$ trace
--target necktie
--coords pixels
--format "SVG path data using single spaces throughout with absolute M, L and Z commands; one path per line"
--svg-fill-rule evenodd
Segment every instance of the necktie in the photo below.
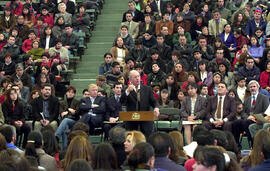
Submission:
M 251 110 L 252 114 L 254 111 L 256 100 L 255 101 L 255 96 L 252 96 L 252 103 Z
M 119 102 L 119 96 L 116 96 L 116 101 Z
M 221 109 L 222 97 L 219 98 L 219 99 L 217 111 L 216 115 L 217 119 L 221 119 Z
M 140 101 L 140 94 L 138 86 L 136 89 L 137 99 L 139 103 Z
M 218 36 L 219 32 L 219 23 L 220 22 L 216 21 L 216 36 Z

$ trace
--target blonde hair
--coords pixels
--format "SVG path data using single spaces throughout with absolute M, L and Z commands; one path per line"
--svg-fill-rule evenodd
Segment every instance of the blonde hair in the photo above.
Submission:
M 95 84 L 89 84 L 88 87 L 89 90 L 94 88 L 98 88 L 99 87 Z
M 58 9 L 60 12 L 60 8 L 64 7 L 66 10 L 66 6 L 65 3 L 61 3 L 58 5 Z
M 126 139 L 130 134 L 131 138 L 131 143 L 133 147 L 137 144 L 141 142 L 146 142 L 146 139 L 143 133 L 139 131 L 129 131 L 127 132 L 126 133 Z

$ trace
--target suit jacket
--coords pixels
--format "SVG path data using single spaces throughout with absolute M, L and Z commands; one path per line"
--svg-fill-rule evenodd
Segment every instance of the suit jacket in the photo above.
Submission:
M 24 86 L 23 86 L 21 90 L 21 98 L 26 102 L 28 102 L 30 95 L 30 89 L 28 87 Z
M 139 36 L 141 36 L 147 31 L 146 28 L 146 23 L 144 22 L 140 24 L 139 25 Z M 153 33 L 155 33 L 155 22 L 153 21 L 151 21 L 149 25 L 149 30 Z
M 234 120 L 236 117 L 236 105 L 235 100 L 227 95 L 226 94 L 223 104 L 223 117 L 222 119 L 226 118 L 230 121 Z M 206 113 L 206 118 L 208 122 L 210 118 L 215 118 L 215 113 L 217 109 L 218 103 L 218 98 L 217 96 L 213 96 L 208 99 L 208 103 Z
M 217 36 L 220 37 L 222 41 L 226 46 L 227 47 L 229 48 L 231 45 L 232 44 L 233 44 L 232 46 L 234 49 L 237 45 L 237 43 L 236 38 L 235 38 L 233 33 L 230 33 L 226 41 L 224 41 L 225 37 L 225 33 L 222 33 Z
M 140 90 L 139 90 L 141 98 L 138 106 L 138 110 L 141 111 L 148 111 L 152 109 L 150 107 L 154 108 L 160 106 L 154 97 L 153 92 L 151 88 L 151 87 L 146 86 L 142 84 L 140 84 Z M 135 90 L 131 91 L 127 97 L 126 93 L 123 93 L 121 97 L 121 101 L 125 103 L 127 107 L 127 111 L 136 111 L 137 98 L 137 94 L 136 93 Z
M 194 108 L 194 115 L 197 117 L 194 119 L 199 119 L 203 120 L 205 118 L 207 103 L 207 99 L 198 95 L 196 99 L 195 105 Z M 191 112 L 191 97 L 186 97 L 182 102 L 181 109 L 180 111 L 182 120 L 187 120 L 188 116 L 190 116 Z
M 54 97 L 55 96 L 50 96 L 48 99 L 48 108 L 50 116 L 49 115 L 49 120 L 50 122 L 54 121 L 58 121 L 59 109 L 59 103 L 58 98 Z M 42 117 L 40 114 L 43 110 L 43 99 L 41 95 L 39 98 L 34 99 L 33 104 L 32 102 L 32 107 L 34 119 L 35 121 L 39 121 L 43 118 Z
M 209 35 L 211 35 L 215 36 L 219 34 L 223 31 L 225 24 L 227 24 L 227 20 L 222 18 L 220 18 L 219 27 L 219 33 L 216 33 L 216 21 L 213 19 L 210 20 L 208 26 L 209 31 Z
M 268 97 L 264 95 L 259 93 L 257 96 L 254 109 L 254 114 L 264 113 L 266 109 L 267 109 L 269 105 L 269 101 Z M 244 102 L 244 111 L 246 114 L 250 115 L 251 109 L 251 104 L 252 96 L 248 97 Z
M 70 112 L 66 115 L 63 117 L 66 118 L 66 117 L 74 120 L 78 120 L 79 118 L 79 107 L 80 103 L 77 99 L 73 98 L 71 102 L 70 107 L 68 105 L 67 99 L 65 98 L 64 100 L 60 101 L 59 109 L 59 113 L 61 116 L 61 113 L 67 111 L 68 109 L 69 108 L 71 108 L 77 111 L 76 112 L 75 114 L 71 114 Z
M 100 105 L 97 107 L 93 108 L 92 105 L 91 99 L 89 97 L 85 98 L 82 98 L 80 102 L 80 108 L 79 106 L 82 115 L 87 114 L 90 110 L 91 109 L 94 114 L 97 114 L 104 115 L 106 111 L 106 105 L 105 98 L 100 96 L 97 96 L 95 99 L 93 104 Z
M 117 102 L 114 95 L 112 96 L 107 100 L 106 105 L 106 114 L 104 120 L 110 121 L 109 120 L 110 116 L 111 117 L 115 118 L 119 116 L 119 111 L 123 110 L 122 109 L 122 106 L 121 101 Z
M 139 33 L 139 23 L 132 21 L 130 23 L 130 27 L 129 27 L 129 23 L 127 20 L 126 22 L 122 22 L 121 25 L 121 26 L 126 25 L 126 26 L 130 28 L 127 29 L 130 29 L 128 31 L 130 35 L 131 35 L 134 40 L 138 37 Z

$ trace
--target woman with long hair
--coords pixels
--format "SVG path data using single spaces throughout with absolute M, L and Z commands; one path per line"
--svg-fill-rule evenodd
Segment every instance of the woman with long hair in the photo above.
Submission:
M 4 14 L 0 19 L 0 30 L 2 30 L 4 32 L 8 33 L 13 29 L 16 24 L 16 19 L 15 15 L 13 15 L 11 11 L 11 7 L 5 7 L 4 10 Z M 13 2 L 15 1 L 10 1 Z
M 198 75 L 203 84 L 207 85 L 208 86 L 212 84 L 213 78 L 213 73 L 208 71 L 207 66 L 207 62 L 203 60 L 202 60 L 198 62 Z
M 173 72 L 173 74 L 176 79 L 177 84 L 180 86 L 186 81 L 187 81 L 188 75 L 187 71 L 186 73 L 185 71 L 182 64 L 180 63 L 176 63 L 178 64 L 175 64 L 174 68 L 172 74 Z
M 243 44 L 241 47 L 241 49 L 237 51 L 234 59 L 232 67 L 232 71 L 238 71 L 239 67 L 238 65 L 241 64 L 239 62 L 241 54 L 244 53 L 249 53 L 248 50 L 248 45 L 247 44 Z
M 32 28 L 33 27 L 35 22 L 35 18 L 31 12 L 30 9 L 31 6 L 28 4 L 24 4 L 23 6 L 23 10 L 22 14 L 24 17 L 24 24 L 28 26 L 30 28 Z
M 159 95 L 159 103 L 161 108 L 172 108 L 174 104 L 172 100 L 169 100 L 169 94 L 167 89 L 162 89 Z
M 65 32 L 65 24 L 66 24 L 63 16 L 59 16 L 59 17 L 55 19 L 55 24 L 52 29 L 52 32 L 55 38 L 57 39 L 61 38 L 61 37 Z
M 242 12 L 238 11 L 240 12 L 237 12 L 234 16 L 232 24 L 232 28 L 233 30 L 240 29 L 242 29 L 240 30 L 244 33 L 242 34 L 245 34 L 246 25 L 248 20 L 246 16 L 246 14 L 245 16 Z
M 146 139 L 143 133 L 139 131 L 128 131 L 126 134 L 126 139 L 124 143 L 125 149 L 125 151 L 128 155 L 131 152 L 135 145 L 141 142 L 146 142 Z
M 44 49 L 47 53 L 49 49 L 50 48 L 55 46 L 55 44 L 56 38 L 54 36 L 52 32 L 52 30 L 50 26 L 46 26 L 44 29 L 44 31 L 42 35 L 41 33 L 40 42 L 40 47 Z
M 129 166 L 131 171 L 134 171 L 138 169 L 150 170 L 154 168 L 154 163 L 155 159 L 154 154 L 154 149 L 151 144 L 144 142 L 140 142 L 142 143 L 137 144 L 131 152 L 128 158 L 128 166 Z
M 169 134 L 172 139 L 173 143 L 175 147 L 174 153 L 171 153 L 169 156 L 169 158 L 177 163 L 177 164 L 184 165 L 185 161 L 189 158 L 188 157 L 183 148 L 184 146 L 184 141 L 183 136 L 180 131 L 173 131 L 169 133 Z
M 259 42 L 256 36 L 251 36 L 250 40 L 251 44 L 252 45 L 248 46 L 248 50 L 250 54 L 250 55 L 254 60 L 256 64 L 259 64 L 261 57 L 262 59 L 264 49 L 259 43 Z
M 176 100 L 177 98 L 177 92 L 179 88 L 177 84 L 176 78 L 175 78 L 173 74 L 169 73 L 168 75 L 167 73 L 165 80 L 162 84 L 160 88 L 161 90 L 163 89 L 167 89 L 168 91 L 169 96 L 169 100 Z
M 43 167 L 47 170 L 57 170 L 57 164 L 55 158 L 47 154 L 43 149 L 43 137 L 41 133 L 37 131 L 32 131 L 28 136 L 27 144 L 25 148 L 24 155 L 25 156 L 31 156 L 35 158 L 39 166 Z
M 98 170 L 114 170 L 118 168 L 116 154 L 112 146 L 108 143 L 102 143 L 95 147 L 93 154 L 92 165 L 93 169 Z
M 218 64 L 218 72 L 220 72 L 221 73 L 223 77 L 223 81 L 227 84 L 227 89 L 229 90 L 233 88 L 234 88 L 235 84 L 234 74 L 228 70 L 228 66 L 223 62 L 222 62 Z
M 111 48 L 110 53 L 112 54 L 113 58 L 114 61 L 118 61 L 122 67 L 123 65 L 124 67 L 125 59 L 127 58 L 128 54 L 128 50 L 124 44 L 123 38 L 119 36 L 120 37 L 117 37 L 114 44 L 116 44 Z
M 26 116 L 25 116 L 23 103 L 19 100 L 18 95 L 15 89 L 13 88 L 12 88 L 7 91 L 6 98 L 2 105 L 2 111 L 4 115 L 5 119 L 5 123 L 8 124 L 13 125 L 16 129 L 16 131 L 17 135 L 21 135 L 24 134 L 23 145 L 24 148 L 26 145 L 28 135 L 31 130 L 30 129 L 29 124 L 28 126 L 25 122 Z
M 92 150 L 92 146 L 90 141 L 84 137 L 82 136 L 75 136 L 71 141 L 67 149 L 65 157 L 62 162 L 62 166 L 61 166 L 64 171 L 68 168 L 72 161 L 76 159 L 83 159 L 87 161 L 90 165 L 92 162 L 92 156 L 91 158 Z

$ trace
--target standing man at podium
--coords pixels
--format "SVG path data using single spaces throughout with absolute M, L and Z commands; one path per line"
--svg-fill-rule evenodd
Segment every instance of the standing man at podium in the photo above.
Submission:
M 127 108 L 127 111 L 149 111 L 153 109 L 154 113 L 158 118 L 159 114 L 159 105 L 155 98 L 154 97 L 151 87 L 146 86 L 141 83 L 141 80 L 139 72 L 135 70 L 131 70 L 129 74 L 129 78 L 130 84 L 121 97 L 121 101 L 125 103 Z M 153 125 L 154 127 L 153 121 L 136 121 L 132 122 L 126 122 L 126 129 L 129 130 L 139 130 L 144 133 L 146 137 L 149 137 L 153 130 Z

